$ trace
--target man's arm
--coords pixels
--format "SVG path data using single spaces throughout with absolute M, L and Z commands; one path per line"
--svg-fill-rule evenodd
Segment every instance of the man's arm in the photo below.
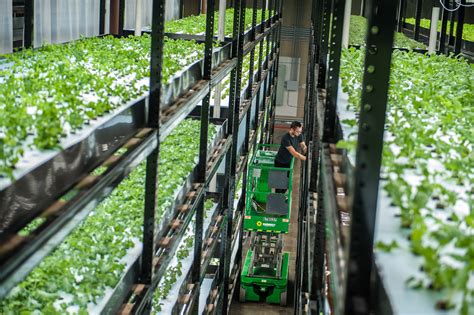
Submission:
M 299 144 L 301 149 L 302 149 L 303 154 L 306 154 L 307 152 L 307 147 L 304 141 L 301 141 Z
M 286 147 L 288 151 L 289 151 L 292 156 L 303 161 L 307 160 L 306 159 L 306 156 L 303 155 L 297 152 L 293 147 L 294 146 L 288 146 L 290 147 Z

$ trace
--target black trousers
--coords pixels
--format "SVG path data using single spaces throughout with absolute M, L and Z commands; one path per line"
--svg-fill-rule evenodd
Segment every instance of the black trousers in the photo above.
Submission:
M 280 167 L 289 168 L 291 166 L 291 162 L 289 163 L 280 163 L 279 161 L 275 160 L 274 165 L 276 167 Z M 287 189 L 275 189 L 275 192 L 278 193 L 286 193 Z M 289 176 L 289 172 L 287 172 L 287 176 Z

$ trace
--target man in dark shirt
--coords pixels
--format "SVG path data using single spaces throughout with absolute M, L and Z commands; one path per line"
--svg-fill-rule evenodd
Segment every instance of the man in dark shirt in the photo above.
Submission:
M 289 131 L 282 137 L 281 144 L 275 159 L 274 166 L 277 167 L 282 167 L 289 168 L 291 164 L 291 160 L 292 156 L 303 161 L 307 160 L 306 159 L 306 155 L 302 155 L 307 153 L 307 148 L 303 140 L 302 133 L 302 125 L 299 121 L 294 121 L 291 125 Z M 283 193 L 287 191 L 285 190 L 277 189 L 276 192 L 279 193 Z M 299 153 L 298 151 L 299 147 L 302 150 L 303 154 Z
M 294 121 L 291 125 L 289 131 L 282 137 L 281 144 L 275 159 L 275 167 L 290 167 L 291 159 L 292 156 L 305 162 L 306 158 L 304 154 L 306 154 L 307 148 L 303 140 L 302 133 L 302 126 L 300 122 Z M 299 147 L 303 153 L 302 155 L 298 151 Z

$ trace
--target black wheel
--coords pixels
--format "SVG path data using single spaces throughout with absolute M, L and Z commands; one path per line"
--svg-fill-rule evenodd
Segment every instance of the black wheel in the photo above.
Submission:
M 287 292 L 285 291 L 286 292 L 282 292 L 280 298 L 280 305 L 282 306 L 286 306 L 287 304 Z
M 245 302 L 245 297 L 246 293 L 245 288 L 244 290 L 241 286 L 240 288 L 239 301 L 241 302 Z

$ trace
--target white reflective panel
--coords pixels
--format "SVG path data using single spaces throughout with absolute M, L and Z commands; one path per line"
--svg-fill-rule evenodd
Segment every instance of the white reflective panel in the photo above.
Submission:
M 0 54 L 12 52 L 13 46 L 13 25 L 12 0 L 0 0 Z
M 44 43 L 61 43 L 77 39 L 82 36 L 87 37 L 91 37 L 99 35 L 99 30 L 100 0 L 35 0 L 34 33 L 34 47 L 40 46 Z
M 124 28 L 130 30 L 135 29 L 136 0 L 126 0 L 125 3 L 124 24 Z M 143 28 L 151 28 L 152 16 L 152 0 L 141 0 L 142 4 L 141 24 Z M 173 20 L 179 18 L 179 0 L 166 0 L 165 7 L 165 21 Z

